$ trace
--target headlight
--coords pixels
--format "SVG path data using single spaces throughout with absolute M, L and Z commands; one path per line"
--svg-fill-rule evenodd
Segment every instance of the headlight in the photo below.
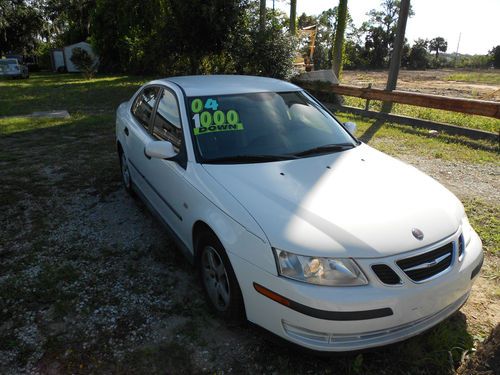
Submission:
M 305 256 L 295 254 L 282 250 L 274 249 L 278 269 L 278 273 L 282 276 L 290 278 L 295 280 L 318 285 L 339 286 L 351 286 L 364 285 L 368 284 L 367 279 L 361 270 L 352 259 L 344 258 L 328 258 Z
M 472 232 L 473 230 L 466 215 L 464 215 L 462 219 L 462 225 L 461 223 L 462 229 L 462 234 L 464 239 L 465 247 L 470 243 L 472 235 Z

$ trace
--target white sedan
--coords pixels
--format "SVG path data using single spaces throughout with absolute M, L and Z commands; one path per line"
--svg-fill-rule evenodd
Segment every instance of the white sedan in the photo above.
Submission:
M 117 110 L 116 139 L 124 185 L 127 191 L 137 193 L 166 226 L 188 257 L 198 268 L 210 305 L 225 319 L 244 318 L 294 343 L 319 351 L 350 351 L 388 344 L 409 338 L 435 325 L 459 309 L 468 298 L 474 278 L 479 274 L 483 259 L 481 240 L 470 225 L 459 200 L 436 181 L 415 169 L 360 142 L 353 136 L 354 123 L 342 124 L 310 94 L 290 83 L 261 77 L 221 76 L 174 77 L 153 81 L 143 86 Z

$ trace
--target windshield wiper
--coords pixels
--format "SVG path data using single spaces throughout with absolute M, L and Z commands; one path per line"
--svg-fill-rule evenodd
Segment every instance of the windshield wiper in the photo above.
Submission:
M 251 163 L 268 162 L 288 160 L 293 159 L 297 159 L 297 157 L 293 155 L 235 155 L 233 156 L 229 156 L 217 158 L 209 159 L 205 160 L 205 163 Z
M 340 144 L 332 144 L 324 145 L 317 147 L 316 147 L 303 151 L 293 154 L 295 156 L 303 156 L 310 155 L 327 153 L 332 152 L 338 152 L 350 149 L 355 147 L 356 146 L 350 143 L 342 143 Z

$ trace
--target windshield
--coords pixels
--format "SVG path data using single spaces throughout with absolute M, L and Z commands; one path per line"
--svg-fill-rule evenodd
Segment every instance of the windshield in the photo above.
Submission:
M 239 159 L 250 162 L 281 160 L 342 151 L 356 146 L 356 142 L 330 114 L 324 110 L 303 92 L 266 92 L 232 95 L 195 97 L 188 98 L 192 130 L 197 148 L 203 162 L 221 162 Z

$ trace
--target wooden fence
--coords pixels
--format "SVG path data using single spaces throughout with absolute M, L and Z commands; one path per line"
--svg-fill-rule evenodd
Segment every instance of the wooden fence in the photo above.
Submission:
M 460 98 L 448 97 L 428 94 L 416 93 L 396 90 L 389 91 L 367 87 L 363 88 L 352 86 L 332 84 L 326 87 L 325 85 L 318 86 L 313 83 L 309 83 L 301 82 L 300 85 L 305 88 L 315 91 L 326 92 L 332 92 L 337 94 L 357 97 L 369 100 L 375 100 L 386 101 L 417 106 L 444 110 L 484 116 L 500 119 L 500 102 L 487 101 L 481 100 Z
M 342 95 L 358 97 L 367 100 L 367 105 L 369 100 L 378 100 L 410 105 L 490 117 L 500 119 L 500 102 L 450 97 L 396 90 L 390 91 L 368 87 L 366 88 L 344 85 L 302 81 L 297 83 L 302 87 L 311 91 L 320 98 L 325 95 L 328 97 L 331 93 Z M 390 120 L 397 122 L 400 118 L 402 123 L 409 125 L 442 130 L 452 134 L 463 135 L 478 139 L 486 139 L 496 141 L 500 138 L 499 134 L 473 129 L 440 123 L 379 112 L 368 111 L 368 104 L 364 110 L 350 107 L 344 107 L 336 106 L 337 109 L 377 118 Z

